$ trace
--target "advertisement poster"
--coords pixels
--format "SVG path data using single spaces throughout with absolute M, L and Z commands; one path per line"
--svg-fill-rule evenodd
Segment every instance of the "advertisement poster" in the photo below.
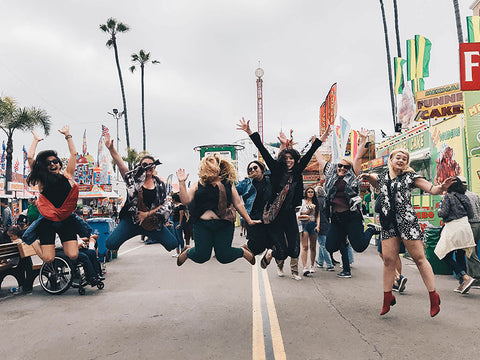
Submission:
M 418 121 L 427 120 L 431 118 L 446 118 L 463 113 L 464 100 L 462 91 L 461 91 L 458 83 L 418 92 L 416 94 L 417 103 Z
M 432 146 L 431 150 L 432 166 L 432 174 L 435 184 L 440 184 L 448 177 L 461 175 L 466 176 L 466 162 L 465 151 L 463 119 L 462 114 L 439 123 L 431 127 L 431 142 Z
M 480 194 L 480 157 L 473 157 L 471 158 L 470 159 L 470 178 L 467 177 L 469 185 L 471 191 L 477 194 Z
M 467 147 L 467 155 L 470 157 L 476 156 L 480 156 L 480 91 L 469 91 L 464 93 L 465 105 L 465 126 Z

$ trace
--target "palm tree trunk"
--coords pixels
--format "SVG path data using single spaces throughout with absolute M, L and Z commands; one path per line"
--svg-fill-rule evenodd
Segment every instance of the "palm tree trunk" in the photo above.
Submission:
M 125 131 L 127 148 L 130 148 L 128 121 L 127 110 L 125 93 L 122 74 L 119 62 L 118 53 L 118 51 L 115 38 L 113 38 L 113 43 L 115 58 L 118 74 L 120 82 L 122 96 L 123 106 L 123 113 L 125 125 Z
M 460 13 L 459 9 L 458 0 L 453 0 L 454 9 L 455 13 L 456 24 L 457 30 L 457 35 L 459 44 L 462 43 L 463 43 L 463 37 L 461 21 L 460 17 Z
M 391 59 L 389 47 L 388 34 L 385 13 L 383 0 L 379 0 L 380 2 L 381 7 L 383 24 L 384 30 L 385 42 L 387 58 L 388 72 L 390 92 L 391 105 L 392 109 L 392 115 L 393 119 L 394 129 L 395 130 L 396 123 L 395 114 L 396 113 L 395 108 L 394 96 L 392 76 Z
M 12 172 L 13 146 L 13 134 L 9 133 L 8 136 L 6 150 L 6 165 L 5 176 L 6 180 L 5 185 L 6 185 L 5 192 L 6 194 L 10 194 L 12 193 L 8 188 L 8 183 L 12 181 Z
M 144 106 L 144 65 L 142 62 L 141 67 L 141 96 L 142 116 L 142 120 L 143 140 L 143 151 L 146 151 L 146 132 L 145 125 Z
M 397 57 L 401 57 L 401 46 L 398 21 L 398 13 L 397 0 L 394 0 L 393 5 L 394 3 L 394 12 L 395 24 L 395 28 L 397 47 Z

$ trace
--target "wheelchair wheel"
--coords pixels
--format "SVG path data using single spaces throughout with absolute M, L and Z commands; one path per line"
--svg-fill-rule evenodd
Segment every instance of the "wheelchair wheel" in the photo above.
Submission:
M 57 255 L 51 263 L 44 263 L 41 268 L 39 274 L 39 279 L 41 287 L 48 293 L 55 295 L 61 294 L 67 290 L 71 286 L 73 277 L 72 268 L 67 260 Z
M 79 295 L 85 295 L 86 290 L 85 289 L 84 287 L 79 287 L 78 290 Z
M 99 281 L 96 286 L 97 286 L 98 289 L 101 290 L 104 288 L 104 283 L 101 281 Z

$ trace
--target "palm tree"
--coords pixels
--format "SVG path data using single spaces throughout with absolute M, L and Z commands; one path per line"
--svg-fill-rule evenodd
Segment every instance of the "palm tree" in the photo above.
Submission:
M 133 169 L 135 165 L 138 160 L 139 154 L 135 149 L 127 148 L 127 156 L 121 158 L 127 163 L 128 167 L 128 169 L 131 170 Z
M 462 28 L 460 17 L 460 12 L 458 2 L 458 0 L 453 0 L 454 9 L 456 22 L 457 31 L 457 35 L 459 44 L 462 43 L 463 43 L 463 39 Z
M 396 132 L 395 106 L 394 97 L 393 83 L 392 78 L 391 59 L 389 46 L 387 26 L 385 14 L 385 12 L 383 0 L 379 0 L 380 2 L 381 7 L 383 24 L 384 30 L 385 42 L 387 58 L 388 72 L 390 92 L 391 103 L 393 120 L 394 128 Z
M 115 58 L 121 89 L 123 105 L 124 109 L 123 110 L 125 125 L 125 131 L 127 148 L 131 147 L 130 146 L 129 135 L 127 110 L 125 93 L 122 75 L 118 57 L 117 38 L 116 40 L 117 33 L 123 33 L 129 31 L 129 26 L 123 23 L 119 22 L 113 18 L 109 18 L 106 23 L 99 26 L 102 31 L 109 34 L 110 37 L 106 43 L 106 46 L 109 48 L 113 46 L 114 50 Z
M 145 127 L 144 104 L 144 68 L 145 64 L 149 62 L 150 58 L 150 53 L 145 52 L 144 50 L 140 50 L 138 54 L 131 54 L 131 61 L 140 65 L 141 73 L 141 94 L 142 116 L 143 142 L 143 151 L 146 151 L 146 132 Z M 134 64 L 130 69 L 133 74 L 136 68 Z M 158 61 L 153 59 L 152 64 L 156 64 L 161 63 Z
M 394 6 L 394 10 L 395 28 L 396 37 L 397 47 L 397 57 L 401 57 L 401 53 L 400 38 L 398 20 L 398 13 L 397 0 L 394 0 L 393 2 Z
M 7 137 L 6 158 L 6 171 L 5 175 L 7 183 L 12 181 L 13 135 L 16 130 L 27 131 L 37 127 L 43 128 L 45 135 L 49 134 L 51 124 L 50 117 L 45 110 L 34 108 L 36 107 L 24 108 L 18 107 L 16 101 L 9 97 L 0 98 L 0 129 L 4 131 Z

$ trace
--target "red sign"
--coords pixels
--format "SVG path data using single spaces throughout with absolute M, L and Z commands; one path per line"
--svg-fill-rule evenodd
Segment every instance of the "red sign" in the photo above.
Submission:
M 459 54 L 460 52 L 460 86 L 462 91 L 480 90 L 480 43 L 460 43 Z

